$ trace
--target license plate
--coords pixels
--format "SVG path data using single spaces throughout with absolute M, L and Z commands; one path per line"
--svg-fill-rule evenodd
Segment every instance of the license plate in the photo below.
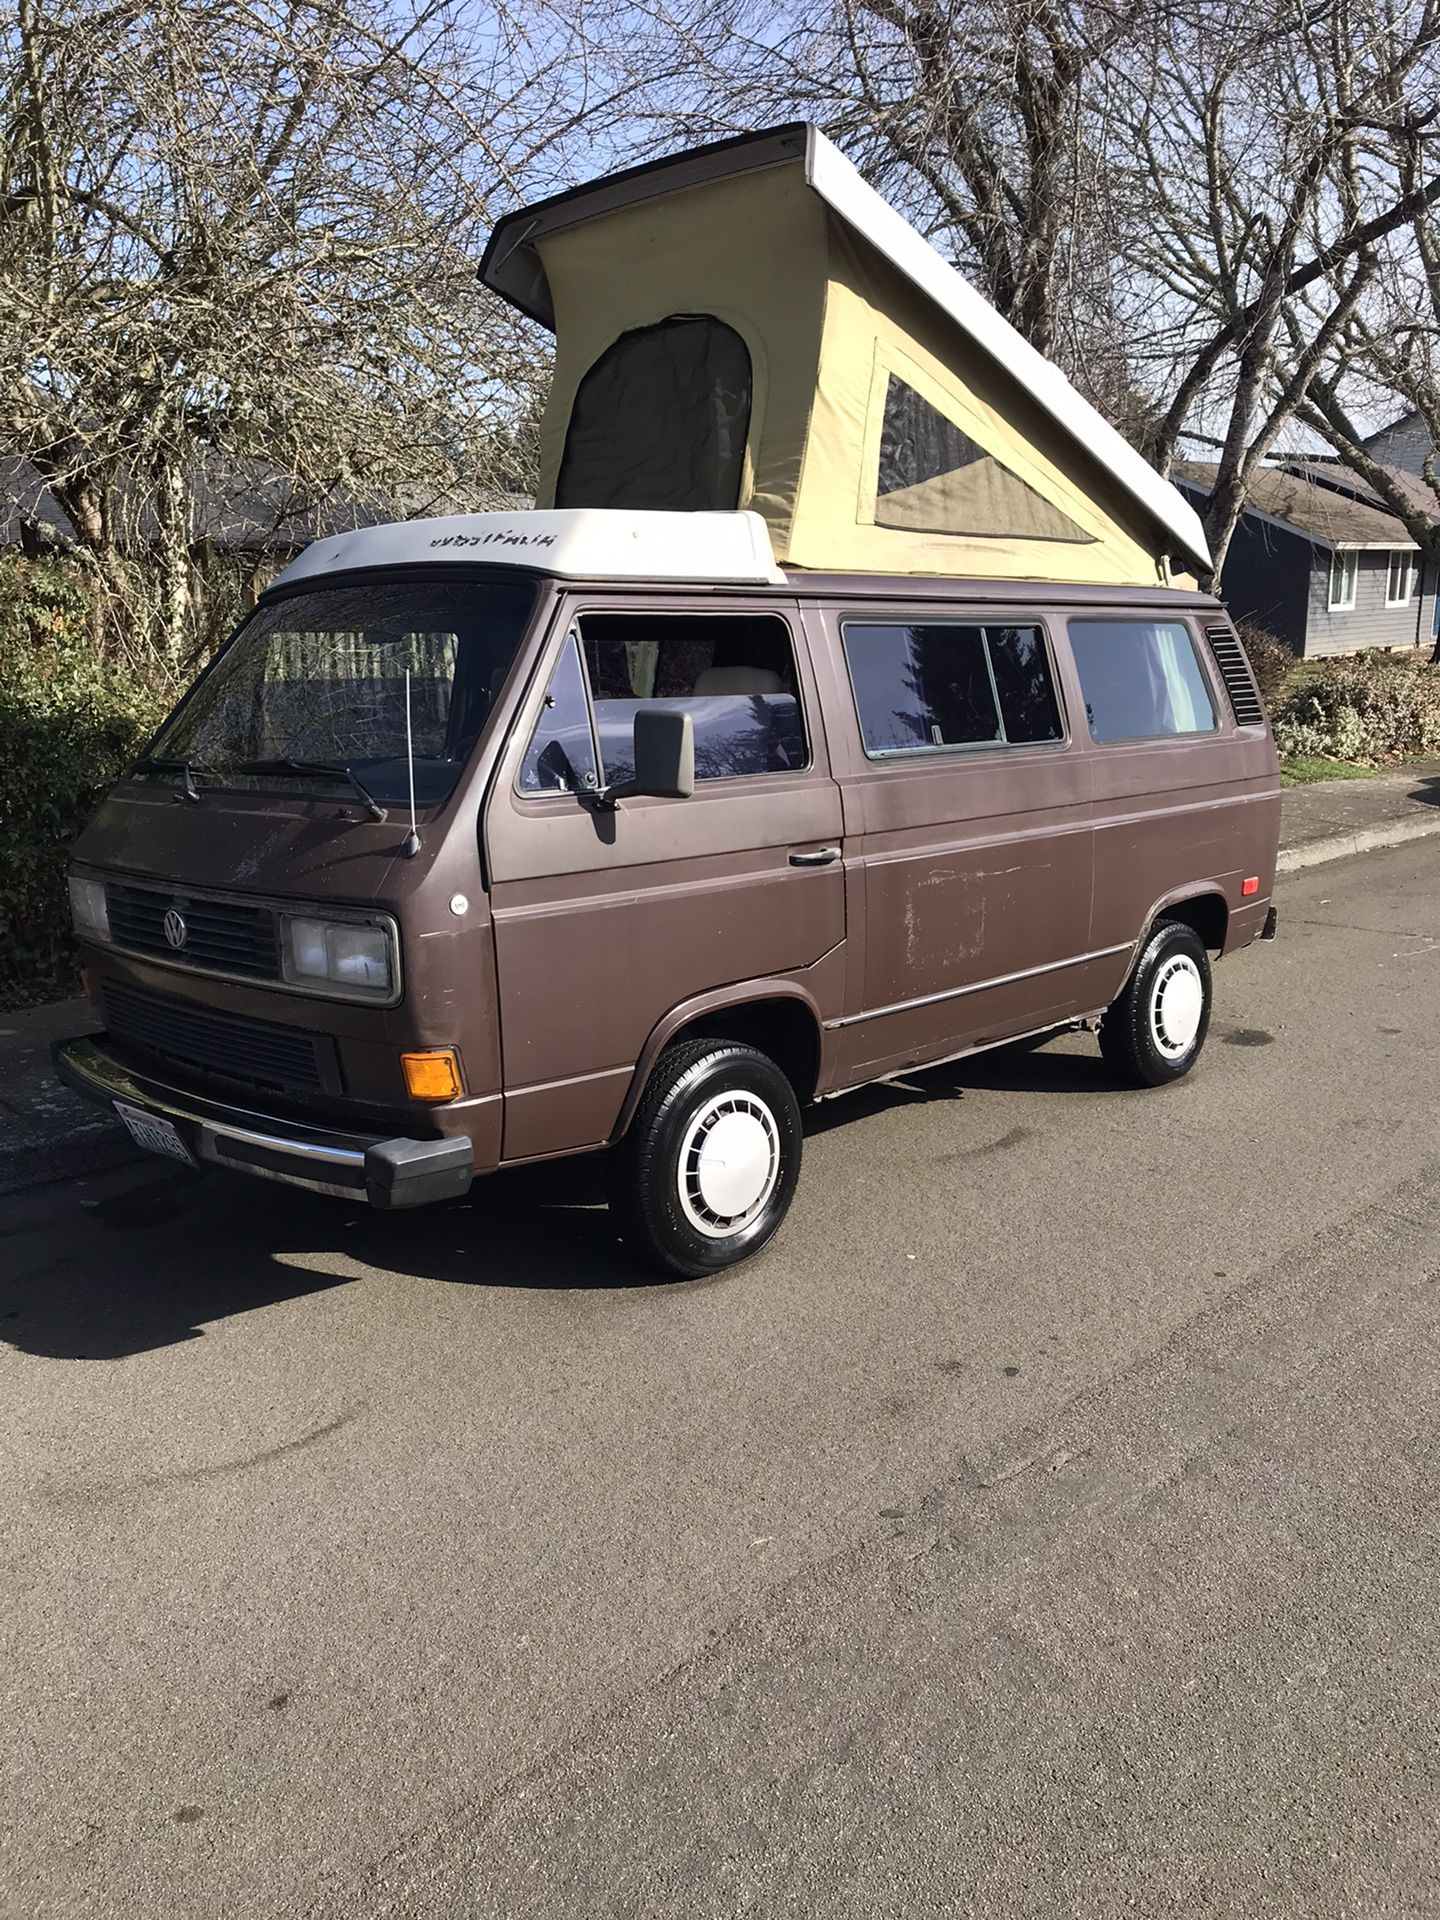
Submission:
M 138 1146 L 149 1152 L 174 1159 L 189 1166 L 195 1165 L 194 1157 L 170 1121 L 116 1101 L 114 1108 Z

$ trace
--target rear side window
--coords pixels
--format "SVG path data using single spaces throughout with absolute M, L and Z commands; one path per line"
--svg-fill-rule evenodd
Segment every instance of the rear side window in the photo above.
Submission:
M 689 711 L 693 718 L 696 780 L 783 773 L 808 766 L 809 751 L 799 699 L 792 641 L 787 623 L 773 614 L 664 615 L 593 613 L 581 617 L 580 632 L 592 695 L 604 783 L 613 784 L 633 777 L 633 731 L 636 712 L 649 702 Z
M 1189 629 L 1177 622 L 1071 620 L 1069 632 L 1092 737 L 1101 742 L 1213 732 L 1218 727 L 1215 710 Z
M 842 624 L 842 638 L 867 756 L 875 757 L 981 745 L 1057 743 L 1064 735 L 1043 631 L 1033 626 L 986 626 L 934 623 L 912 625 L 847 621 Z

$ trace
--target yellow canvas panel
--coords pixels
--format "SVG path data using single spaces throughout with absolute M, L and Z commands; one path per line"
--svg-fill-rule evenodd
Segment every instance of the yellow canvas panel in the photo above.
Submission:
M 829 231 L 826 315 L 812 416 L 787 551 L 788 564 L 804 567 L 1148 584 L 1161 578 L 1154 547 L 1132 524 L 1136 516 L 1101 472 L 1086 473 L 1082 450 L 1063 443 L 1029 400 L 986 358 L 969 352 L 935 304 L 833 219 Z M 908 524 L 881 525 L 876 510 L 886 391 L 894 375 L 1053 510 L 1054 539 L 985 532 L 935 533 L 925 522 L 924 505 L 961 506 L 962 483 L 951 482 L 948 503 L 934 500 L 934 483 L 896 501 Z M 978 525 L 994 525 L 993 500 Z M 1027 502 L 1025 522 L 1044 521 Z
M 567 505 L 754 509 L 766 519 L 777 561 L 795 568 L 1148 584 L 1175 580 L 1166 555 L 1204 560 L 1204 534 L 1190 507 L 893 212 L 814 129 L 787 127 L 673 157 L 508 216 L 487 251 L 485 278 L 556 334 L 556 369 L 542 428 L 541 506 L 552 506 L 562 477 Z
M 709 314 L 737 330 L 751 352 L 753 391 L 746 483 L 739 502 L 765 515 L 780 555 L 786 546 L 814 388 L 826 287 L 826 216 L 797 165 L 773 167 L 623 208 L 544 236 L 537 243 L 555 306 L 557 363 L 541 431 L 541 481 L 536 504 L 552 505 L 576 390 L 588 369 L 621 334 L 682 314 Z

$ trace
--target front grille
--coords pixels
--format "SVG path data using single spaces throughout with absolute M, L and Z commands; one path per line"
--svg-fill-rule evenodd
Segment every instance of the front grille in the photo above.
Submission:
M 202 970 L 273 981 L 281 976 L 276 914 L 268 907 L 190 895 L 183 892 L 110 881 L 106 885 L 106 900 L 113 942 L 122 947 Z M 165 936 L 166 915 L 173 909 L 183 918 L 185 937 L 182 946 L 175 947 Z
M 328 1037 L 253 1019 L 185 1005 L 125 983 L 106 980 L 102 989 L 106 1023 L 111 1036 L 121 1047 L 258 1088 L 286 1092 L 335 1092 L 339 1085 L 333 1041 Z
M 1264 710 L 1240 641 L 1234 632 L 1227 628 L 1212 627 L 1206 630 L 1206 636 L 1225 683 L 1237 724 L 1243 726 L 1259 725 L 1264 723 Z

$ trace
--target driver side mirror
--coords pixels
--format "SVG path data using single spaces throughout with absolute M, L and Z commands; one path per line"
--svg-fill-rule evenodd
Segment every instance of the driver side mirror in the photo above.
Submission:
M 635 777 L 623 786 L 628 794 L 680 799 L 692 797 L 695 785 L 693 716 L 687 711 L 658 706 L 644 706 L 635 714 L 633 730 Z

